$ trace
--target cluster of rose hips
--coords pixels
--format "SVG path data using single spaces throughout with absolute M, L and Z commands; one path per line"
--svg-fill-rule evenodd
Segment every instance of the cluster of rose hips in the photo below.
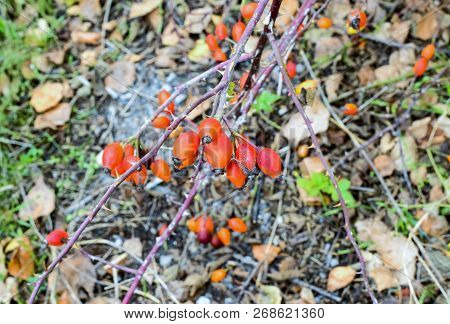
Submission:
M 239 233 L 245 233 L 247 230 L 247 226 L 241 218 L 235 217 L 228 219 L 228 228 L 224 227 L 220 228 L 215 234 L 214 231 L 214 222 L 211 216 L 201 215 L 201 216 L 190 218 L 186 223 L 186 225 L 189 230 L 197 235 L 197 239 L 200 243 L 205 244 L 211 243 L 212 247 L 218 248 L 222 246 L 227 246 L 231 244 L 231 234 L 230 230 Z
M 428 61 L 430 61 L 433 57 L 435 52 L 435 48 L 434 44 L 429 44 L 421 51 L 421 57 L 416 61 L 413 71 L 414 69 L 414 74 L 418 77 L 422 76 L 425 72 L 428 66 Z
M 114 142 L 107 145 L 103 151 L 102 160 L 102 165 L 110 171 L 112 177 L 119 177 L 134 165 L 139 162 L 140 158 L 135 154 L 135 150 L 133 146 L 127 143 L 124 147 L 119 142 Z M 171 175 L 170 167 L 164 159 L 156 158 L 150 165 L 151 170 L 155 176 L 166 182 L 170 181 Z M 145 165 L 141 165 L 137 170 L 129 175 L 126 179 L 126 181 L 134 183 L 136 185 L 144 185 L 148 177 L 147 168 Z
M 213 54 L 213 58 L 218 62 L 222 62 L 227 60 L 227 57 L 220 47 L 218 41 L 222 41 L 226 39 L 229 35 L 228 29 L 225 23 L 221 22 L 216 25 L 215 29 L 214 34 L 209 34 L 206 36 L 205 41 L 208 47 Z M 240 20 L 233 25 L 231 33 L 232 38 L 236 43 L 240 40 L 246 28 L 246 24 Z M 246 4 L 241 7 L 241 14 L 243 18 L 247 20 L 252 17 L 257 6 L 257 3 L 252 2 L 247 4 Z

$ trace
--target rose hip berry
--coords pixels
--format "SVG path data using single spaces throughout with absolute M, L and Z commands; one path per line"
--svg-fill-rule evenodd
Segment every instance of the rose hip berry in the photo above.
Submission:
M 194 163 L 197 157 L 198 150 L 200 143 L 200 139 L 196 132 L 191 131 L 187 131 L 179 135 L 175 141 L 173 145 L 173 161 L 175 166 L 180 169 L 188 166 Z
M 216 140 L 222 132 L 222 126 L 218 120 L 214 118 L 210 117 L 206 118 L 199 123 L 198 128 L 198 134 L 204 144 L 208 144 Z
M 215 248 L 219 248 L 223 245 L 217 234 L 214 234 L 211 239 L 211 245 Z
M 226 277 L 227 271 L 224 269 L 218 269 L 214 271 L 213 271 L 210 278 L 211 282 L 216 283 L 220 282 Z
M 164 233 L 168 227 L 168 225 L 166 224 L 162 224 L 158 231 L 158 235 L 161 237 Z
M 248 3 L 242 6 L 240 10 L 241 14 L 244 19 L 250 19 L 253 15 L 258 5 L 257 3 L 253 2 L 249 3 Z
M 227 57 L 225 53 L 219 48 L 213 52 L 213 58 L 218 62 L 223 62 L 227 60 Z
M 244 221 L 240 218 L 236 217 L 232 218 L 231 217 L 228 221 L 228 227 L 232 230 L 238 233 L 243 233 L 247 231 L 247 226 Z
M 220 240 L 222 244 L 226 246 L 230 245 L 231 241 L 231 235 L 230 231 L 226 228 L 222 227 L 217 233 L 217 236 L 219 240 Z
M 163 113 L 162 113 L 156 117 L 152 122 L 152 126 L 155 128 L 160 129 L 166 129 L 170 124 L 170 118 L 166 115 Z
M 151 170 L 155 176 L 166 182 L 170 181 L 171 177 L 171 172 L 169 164 L 164 160 L 162 159 L 155 159 L 151 164 Z
M 356 34 L 361 31 L 365 28 L 367 23 L 367 19 L 366 14 L 362 11 L 358 9 L 354 9 L 349 13 L 347 21 L 347 33 L 351 35 Z
M 343 114 L 346 115 L 350 116 L 357 115 L 358 111 L 358 106 L 352 103 L 348 103 L 344 105 L 344 107 Z
M 242 188 L 245 185 L 247 177 L 243 171 L 241 169 L 239 165 L 236 161 L 232 160 L 228 165 L 226 169 L 226 175 L 228 179 L 231 183 L 238 188 Z
M 428 62 L 424 57 L 420 57 L 416 62 L 413 69 L 414 70 L 414 74 L 418 77 L 422 76 L 425 72 L 427 68 L 428 64 Z
M 46 236 L 46 240 L 48 245 L 51 246 L 60 246 L 66 243 L 69 237 L 68 233 L 65 231 L 61 229 L 55 229 Z
M 282 164 L 281 159 L 277 153 L 273 150 L 269 148 L 263 148 L 258 152 L 257 162 L 258 166 L 264 174 L 271 177 L 275 179 L 281 174 L 282 170 Z
M 258 154 L 256 148 L 251 144 L 245 140 L 241 140 L 241 142 L 238 146 L 235 153 L 236 160 L 240 162 L 249 172 L 253 171 L 256 165 L 257 156 Z
M 103 151 L 102 159 L 102 163 L 103 167 L 104 167 L 111 170 L 117 166 L 122 162 L 124 154 L 123 148 L 121 144 L 117 142 L 113 142 L 115 143 L 108 144 Z
M 226 26 L 223 22 L 220 22 L 220 23 L 216 25 L 215 32 L 216 37 L 221 41 L 227 38 L 228 36 L 228 30 Z
M 171 95 L 167 90 L 161 90 L 158 95 L 158 101 L 159 105 L 162 105 L 168 100 Z M 164 111 L 168 113 L 172 113 L 172 115 L 175 111 L 175 105 L 173 101 L 171 102 L 170 102 Z
M 231 158 L 233 151 L 233 146 L 231 141 L 226 134 L 222 132 L 217 139 L 217 140 L 209 144 L 205 145 L 204 153 L 206 159 L 213 169 L 224 169 L 227 165 Z
M 235 42 L 238 42 L 242 36 L 243 32 L 244 33 L 246 26 L 242 21 L 239 21 L 233 25 L 232 30 L 232 37 Z
M 420 55 L 428 61 L 432 59 L 434 55 L 435 52 L 435 48 L 434 44 L 428 44 L 422 51 Z
M 330 18 L 326 17 L 322 17 L 318 19 L 316 23 L 318 27 L 322 29 L 326 29 L 330 28 L 333 24 L 332 20 Z
M 293 61 L 289 60 L 286 64 L 286 70 L 288 75 L 290 79 L 293 79 L 295 77 L 296 73 L 296 65 Z
M 220 48 L 219 47 L 217 40 L 215 36 L 211 34 L 208 34 L 205 39 L 205 41 L 208 46 L 208 47 L 212 52 Z
M 199 243 L 203 244 L 207 244 L 211 241 L 212 237 L 212 234 L 204 228 L 202 229 L 200 229 L 197 233 L 197 239 Z

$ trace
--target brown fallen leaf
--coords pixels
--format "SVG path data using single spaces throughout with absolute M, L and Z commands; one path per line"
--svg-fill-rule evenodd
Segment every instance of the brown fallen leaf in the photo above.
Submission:
M 369 66 L 363 66 L 358 72 L 358 78 L 361 85 L 366 85 L 374 81 L 375 79 L 374 69 Z
M 402 171 L 405 167 L 408 171 L 414 169 L 418 159 L 418 150 L 417 145 L 413 137 L 409 135 L 404 135 L 406 136 L 401 137 L 401 143 L 402 147 L 400 149 L 400 140 L 397 139 L 396 143 L 390 154 L 391 157 L 394 161 L 395 167 L 397 171 Z
M 19 212 L 19 217 L 23 220 L 27 220 L 31 217 L 32 219 L 36 219 L 43 216 L 48 216 L 54 211 L 56 198 L 54 190 L 45 183 L 42 174 L 37 179 L 34 185 L 28 193 L 25 199 L 23 204 L 23 208 Z
M 63 96 L 63 86 L 61 83 L 51 82 L 47 82 L 32 90 L 31 98 L 30 102 L 31 106 L 35 109 L 36 112 L 40 113 L 45 111 L 57 105 L 61 100 Z
M 193 120 L 202 115 L 211 107 L 212 101 L 213 100 L 209 99 L 204 102 L 195 108 L 187 117 L 188 119 Z M 200 97 L 198 96 L 189 96 L 187 100 L 186 101 L 186 107 L 190 105 L 196 101 Z
M 23 236 L 15 239 L 9 243 L 5 250 L 9 251 L 14 244 L 14 248 L 11 258 L 8 264 L 8 272 L 13 276 L 25 280 L 32 276 L 34 272 L 34 267 L 33 252 L 32 247 L 30 241 L 27 237 Z
M 261 262 L 267 261 L 268 264 L 272 263 L 275 258 L 277 257 L 281 250 L 279 247 L 271 245 L 260 244 L 258 245 L 253 245 L 252 248 L 252 252 L 255 259 Z
M 386 225 L 378 219 L 368 219 L 355 222 L 355 226 L 361 239 L 365 241 L 373 241 L 375 249 L 386 267 L 395 271 L 395 274 L 398 280 L 401 285 L 406 284 L 408 278 L 414 278 L 416 269 L 416 258 L 418 254 L 417 247 L 410 241 L 408 241 L 406 237 L 398 235 L 390 231 Z
M 375 166 L 379 172 L 383 177 L 392 175 L 395 169 L 395 166 L 393 161 L 389 155 L 379 155 L 373 161 Z
M 410 21 L 402 21 L 398 20 L 393 23 L 387 22 L 383 23 L 376 33 L 374 35 L 377 37 L 386 41 L 395 41 L 403 44 L 407 38 L 409 31 L 410 25 Z
M 80 0 L 79 5 L 80 15 L 84 18 L 93 22 L 95 22 L 97 18 L 101 15 L 102 11 L 101 5 L 99 0 Z
M 154 10 L 146 16 L 146 22 L 152 26 L 153 30 L 160 34 L 162 29 L 163 25 L 164 18 L 162 13 L 161 10 Z
M 378 292 L 394 287 L 398 287 L 399 283 L 397 278 L 395 272 L 386 267 L 378 256 L 366 251 L 362 251 L 364 259 L 366 260 L 367 270 L 369 277 L 373 279 L 375 282 Z
M 131 5 L 129 16 L 129 19 L 131 19 L 143 16 L 148 14 L 158 7 L 162 2 L 162 0 L 145 0 L 141 2 L 136 2 Z
M 79 288 L 83 288 L 87 292 L 89 296 L 93 296 L 95 281 L 97 277 L 95 268 L 90 259 L 77 251 L 77 253 L 65 259 L 59 266 L 59 272 L 55 271 L 50 274 L 48 280 L 50 285 L 55 285 L 57 293 L 63 292 L 66 288 L 63 280 L 58 276 L 63 276 L 74 292 L 77 292 Z
M 101 33 L 99 32 L 91 32 L 76 30 L 71 32 L 71 38 L 73 42 L 86 44 L 95 45 L 99 44 L 101 39 Z
M 300 303 L 305 304 L 315 304 L 316 302 L 314 295 L 311 289 L 304 287 L 302 287 L 300 294 Z
M 421 220 L 421 227 L 429 236 L 439 237 L 444 234 L 448 233 L 449 227 L 448 223 L 445 216 L 438 215 L 438 213 L 431 211 L 425 212 L 427 211 L 418 210 L 415 215 L 417 219 Z M 435 210 L 438 211 L 437 207 Z
M 420 17 L 419 18 L 419 19 L 416 26 L 415 33 L 415 37 L 425 41 L 430 39 L 438 32 L 439 28 L 439 23 L 437 18 L 438 14 L 438 12 L 434 10 Z
M 105 78 L 104 82 L 106 87 L 120 93 L 125 93 L 128 89 L 134 82 L 136 77 L 135 66 L 132 62 L 126 61 L 117 61 L 110 66 L 110 74 Z
M 180 40 L 180 34 L 178 26 L 172 21 L 170 21 L 165 27 L 163 31 L 161 39 L 164 46 L 174 46 L 178 44 Z
M 301 173 L 303 177 L 310 177 L 313 173 L 317 173 L 324 172 L 325 168 L 322 163 L 319 157 L 315 156 L 311 156 L 303 159 L 299 164 Z
M 276 286 L 266 285 L 261 285 L 259 288 L 261 292 L 257 294 L 256 294 L 255 298 L 257 303 L 260 304 L 280 304 L 282 300 L 281 290 Z
M 346 286 L 352 282 L 356 274 L 356 272 L 352 267 L 348 266 L 339 266 L 334 268 L 330 271 L 330 272 L 328 276 L 327 286 L 327 290 L 331 292 L 335 291 L 342 288 Z
M 56 107 L 37 116 L 34 122 L 34 127 L 37 129 L 49 128 L 53 129 L 57 129 L 57 127 L 63 125 L 70 119 L 71 109 L 70 104 L 66 103 L 60 103 Z
M 331 101 L 337 98 L 337 92 L 343 79 L 343 73 L 336 73 L 328 76 L 325 81 L 325 88 L 328 99 L 329 100 Z
M 213 9 L 209 6 L 204 6 L 204 7 L 192 10 L 186 15 L 184 24 L 184 28 L 190 33 L 197 34 L 201 34 L 208 25 L 211 20 Z
M 5 281 L 6 282 L 4 282 L 0 280 L 0 303 L 3 304 L 10 304 L 11 300 L 17 295 L 19 290 L 18 287 L 18 283 L 16 278 L 12 277 L 7 277 Z
M 427 167 L 423 165 L 415 169 L 411 170 L 410 174 L 410 178 L 412 183 L 417 186 L 421 184 L 425 181 L 427 174 Z
M 407 130 L 415 139 L 419 141 L 423 139 L 427 135 L 429 126 L 431 121 L 431 117 L 425 117 L 425 118 L 413 121 L 411 125 L 407 129 Z
M 333 20 L 333 24 L 340 27 L 344 26 L 347 18 L 348 14 L 352 8 L 352 5 L 351 5 L 349 0 L 340 0 L 338 1 L 331 1 L 327 7 L 326 6 L 325 14 L 327 17 L 331 17 Z
M 56 49 L 49 52 L 46 55 L 49 61 L 56 65 L 61 65 L 64 61 L 64 60 L 66 53 L 66 49 L 64 48 L 60 48 L 62 49 Z
M 320 58 L 333 56 L 334 55 L 340 52 L 344 45 L 343 41 L 338 37 L 327 36 L 323 37 L 322 37 L 316 42 L 315 51 L 314 57 L 316 60 Z
M 275 22 L 275 27 L 276 25 L 277 30 L 284 31 L 289 25 L 292 19 L 295 15 L 299 7 L 299 1 L 297 0 L 283 0 L 279 9 L 279 14 Z

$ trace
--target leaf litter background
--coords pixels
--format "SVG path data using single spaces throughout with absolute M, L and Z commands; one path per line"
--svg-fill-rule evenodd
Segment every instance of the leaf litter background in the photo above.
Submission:
M 113 179 L 99 169 L 98 155 L 107 143 L 128 138 L 156 106 L 156 93 L 163 88 L 171 91 L 178 85 L 211 66 L 213 62 L 202 35 L 213 30 L 224 5 L 230 13 L 227 23 L 230 28 L 237 18 L 236 1 L 172 1 L 150 0 L 129 3 L 93 0 L 55 1 L 56 10 L 62 17 L 56 28 L 32 1 L 20 7 L 6 6 L 11 21 L 23 27 L 23 41 L 37 52 L 20 64 L 19 76 L 3 67 L 0 72 L 0 92 L 30 116 L 25 122 L 8 124 L 10 140 L 1 142 L 2 156 L 27 162 L 22 155 L 37 147 L 24 145 L 31 139 L 19 133 L 22 127 L 30 127 L 33 136 L 50 138 L 49 143 L 36 148 L 43 150 L 41 158 L 24 166 L 29 171 L 18 179 L 6 179 L 1 188 L 5 204 L 0 245 L 0 301 L 4 303 L 24 302 L 30 293 L 29 284 L 58 250 L 44 247 L 43 236 L 57 226 L 73 231 Z M 359 265 L 344 232 L 342 216 L 321 181 L 314 194 L 298 183 L 300 178 L 308 181 L 324 171 L 313 149 L 305 157 L 297 153 L 298 146 L 311 145 L 304 125 L 284 92 L 278 90 L 279 74 L 276 68 L 242 130 L 260 145 L 270 145 L 281 153 L 286 167 L 282 181 L 259 179 L 243 191 L 234 191 L 223 177 L 213 178 L 189 210 L 191 215 L 200 214 L 206 202 L 218 228 L 231 216 L 245 217 L 252 223 L 247 234 L 233 236 L 231 246 L 218 249 L 200 246 L 184 226 L 179 226 L 146 274 L 134 302 L 147 303 L 185 302 L 202 303 L 369 303 L 358 273 Z M 448 71 L 415 102 L 411 118 L 370 146 L 367 151 L 405 217 L 400 218 L 367 162 L 357 153 L 336 168 L 339 178 L 350 183 L 349 194 L 357 202 L 352 212 L 354 228 L 368 264 L 369 277 L 381 303 L 448 302 L 449 256 L 448 246 L 449 184 L 448 140 L 450 136 Z M 296 84 L 311 78 L 301 52 L 305 52 L 332 106 L 339 110 L 347 102 L 356 102 L 361 108 L 360 115 L 344 119 L 349 131 L 358 138 L 366 140 L 395 121 L 395 116 L 411 102 L 411 96 L 447 66 L 450 17 L 446 1 L 410 0 L 394 4 L 371 0 L 364 3 L 369 18 L 368 39 L 355 47 L 342 29 L 346 16 L 355 4 L 345 0 L 330 2 L 323 15 L 333 19 L 334 28 L 322 31 L 313 24 L 293 49 L 292 56 L 297 64 Z M 46 290 L 39 302 L 64 303 L 117 303 L 129 284 L 131 276 L 99 261 L 103 259 L 111 263 L 136 268 L 152 244 L 160 226 L 171 220 L 189 187 L 189 175 L 176 174 L 168 185 L 152 178 L 141 192 L 127 184 L 122 185 L 83 236 L 78 246 L 50 276 Z M 327 159 L 334 165 L 353 147 L 347 134 L 335 126 L 322 100 L 317 96 L 307 109 Z M 411 71 L 422 47 L 432 40 L 439 50 L 425 78 L 413 80 Z M 220 79 L 219 74 L 175 99 L 179 112 Z M 281 32 L 298 8 L 298 1 L 285 0 L 277 27 Z M 229 274 L 222 283 L 209 283 L 210 272 L 219 267 L 229 268 Z M 189 119 L 199 120 L 212 105 L 208 101 L 193 112 Z M 148 147 L 160 135 L 150 128 L 143 137 L 143 146 Z M 2 101 L 2 114 L 18 114 Z M 17 89 L 17 83 L 26 79 L 29 89 Z M 247 52 L 255 47 L 256 34 L 246 46 Z M 412 190 L 405 184 L 405 173 L 410 179 Z M 161 155 L 168 157 L 171 149 L 162 149 Z M 249 66 L 246 62 L 239 69 L 240 74 Z

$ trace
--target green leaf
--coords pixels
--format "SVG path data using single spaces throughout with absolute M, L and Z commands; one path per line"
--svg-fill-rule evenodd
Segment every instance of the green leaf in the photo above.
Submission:
M 256 99 L 252 106 L 253 109 L 258 112 L 263 111 L 270 113 L 273 111 L 273 104 L 281 98 L 281 96 L 279 96 L 268 91 L 263 91 Z

